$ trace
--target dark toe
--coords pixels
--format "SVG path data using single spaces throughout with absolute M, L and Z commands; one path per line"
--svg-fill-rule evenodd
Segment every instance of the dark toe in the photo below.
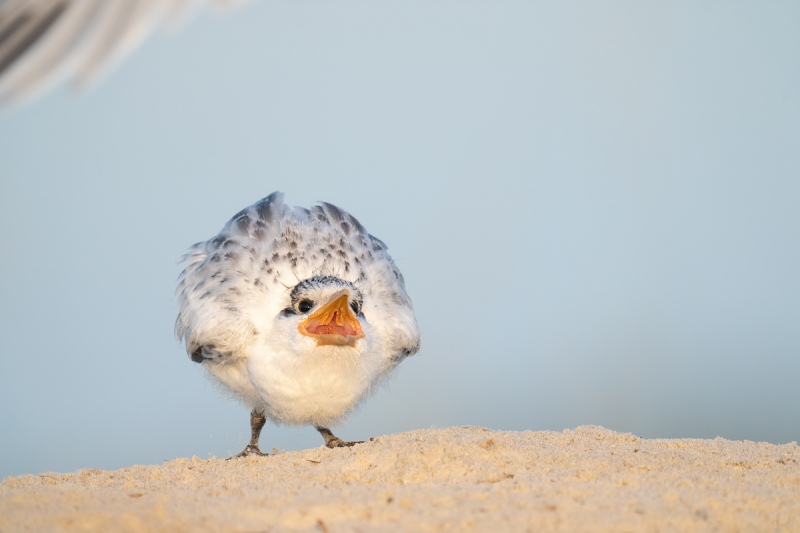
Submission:
M 236 455 L 229 458 L 229 460 L 235 458 L 242 457 L 246 457 L 251 455 L 260 456 L 268 456 L 269 454 L 262 452 L 257 446 L 253 445 L 248 445 L 243 451 Z
M 363 443 L 365 441 L 343 441 L 339 438 L 335 438 L 330 440 L 326 443 L 327 447 L 331 448 L 350 447 L 359 444 Z

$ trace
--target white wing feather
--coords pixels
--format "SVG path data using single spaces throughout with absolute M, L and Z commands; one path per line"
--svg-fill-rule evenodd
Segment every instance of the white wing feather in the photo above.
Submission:
M 134 50 L 160 25 L 174 25 L 187 17 L 198 4 L 228 5 L 244 1 L 205 0 L 0 0 L 0 103 L 6 105 L 34 98 L 65 79 L 71 79 L 77 88 L 82 89 L 96 81 L 100 76 Z

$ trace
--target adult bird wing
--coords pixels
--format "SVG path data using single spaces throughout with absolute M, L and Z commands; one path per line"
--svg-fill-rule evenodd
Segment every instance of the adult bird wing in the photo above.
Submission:
M 244 0 L 111 0 L 0 0 L 0 102 L 7 104 L 35 97 L 65 78 L 71 78 L 78 88 L 84 88 L 95 80 L 107 69 L 130 53 L 159 25 L 176 23 L 186 16 L 199 3 L 228 4 L 243 3 Z

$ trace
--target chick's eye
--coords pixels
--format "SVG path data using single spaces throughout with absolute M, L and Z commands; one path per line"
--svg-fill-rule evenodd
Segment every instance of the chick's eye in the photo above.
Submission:
M 302 299 L 304 300 L 299 301 L 297 305 L 297 309 L 302 313 L 306 313 L 312 309 L 313 307 L 313 302 L 307 299 Z
M 350 307 L 352 310 L 356 315 L 360 314 L 361 310 L 361 303 L 356 301 L 352 301 L 351 303 L 350 301 Z

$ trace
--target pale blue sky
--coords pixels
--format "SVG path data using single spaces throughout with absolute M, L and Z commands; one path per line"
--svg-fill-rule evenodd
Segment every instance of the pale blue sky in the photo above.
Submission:
M 0 475 L 151 464 L 181 456 L 227 456 L 241 450 L 249 437 L 248 411 L 216 390 L 173 338 L 177 260 L 191 243 L 212 237 L 235 211 L 278 189 L 292 205 L 326 200 L 347 209 L 387 245 L 405 275 L 422 330 L 422 351 L 400 367 L 390 383 L 336 431 L 348 440 L 413 429 L 467 424 L 514 430 L 557 430 L 592 423 L 646 437 L 716 437 L 784 442 L 800 439 L 800 3 L 714 2 L 347 1 L 271 0 L 221 17 L 206 13 L 174 35 L 159 33 L 91 92 L 72 99 L 63 88 L 32 104 L 0 114 Z M 299 449 L 323 444 L 314 429 L 265 427 L 261 448 Z

